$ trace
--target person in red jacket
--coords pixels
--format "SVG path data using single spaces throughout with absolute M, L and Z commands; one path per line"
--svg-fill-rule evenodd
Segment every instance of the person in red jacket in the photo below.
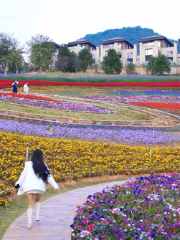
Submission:
M 36 222 L 37 221 L 39 221 L 40 199 L 42 195 L 45 191 L 45 183 L 46 181 L 52 185 L 56 190 L 59 190 L 59 187 L 50 173 L 46 163 L 44 162 L 43 157 L 43 151 L 38 149 L 33 152 L 31 159 L 31 161 L 27 162 L 26 161 L 25 167 L 20 177 L 16 183 L 14 188 L 18 189 L 18 195 L 24 194 L 24 192 L 27 196 L 28 206 L 27 213 L 28 219 L 28 223 L 27 227 L 30 228 L 32 227 L 32 217 L 33 199 L 35 195 Z

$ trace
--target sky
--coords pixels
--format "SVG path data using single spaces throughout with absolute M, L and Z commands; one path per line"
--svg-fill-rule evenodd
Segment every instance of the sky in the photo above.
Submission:
M 83 37 L 87 34 L 92 34 L 110 29 L 115 29 L 125 27 L 131 27 L 140 26 L 144 28 L 150 28 L 162 35 L 168 38 L 176 40 L 180 38 L 179 16 L 180 0 L 167 1 L 167 0 L 123 0 L 93 0 L 89 1 L 85 0 L 8 0 L 0 0 L 0 32 L 14 34 L 14 36 L 24 47 L 27 40 L 28 41 L 37 34 L 42 34 L 51 38 L 55 42 L 59 44 L 71 42 Z

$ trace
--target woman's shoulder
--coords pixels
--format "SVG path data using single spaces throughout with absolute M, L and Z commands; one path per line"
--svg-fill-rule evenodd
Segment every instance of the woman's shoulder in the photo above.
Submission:
M 25 162 L 25 165 L 28 166 L 32 165 L 32 161 L 29 161 Z

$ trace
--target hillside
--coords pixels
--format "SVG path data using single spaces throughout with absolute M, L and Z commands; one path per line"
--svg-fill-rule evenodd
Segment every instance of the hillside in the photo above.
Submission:
M 101 45 L 99 44 L 104 40 L 115 37 L 124 37 L 129 41 L 134 44 L 138 44 L 138 41 L 142 38 L 151 36 L 156 35 L 163 35 L 163 34 L 155 32 L 154 31 L 153 29 L 145 28 L 139 27 L 141 26 L 138 26 L 134 27 L 124 27 L 120 29 L 112 29 L 106 30 L 102 32 L 99 32 L 95 34 L 88 34 L 83 38 L 86 39 L 87 39 L 91 41 L 97 45 Z M 167 35 L 166 37 L 173 43 L 178 40 L 169 39 Z M 180 42 L 178 42 L 178 51 L 180 54 Z M 139 45 L 138 48 L 139 50 Z

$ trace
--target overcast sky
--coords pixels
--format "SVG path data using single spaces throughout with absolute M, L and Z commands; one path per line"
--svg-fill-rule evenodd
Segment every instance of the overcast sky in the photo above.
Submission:
M 42 34 L 50 37 L 54 41 L 59 44 L 66 43 L 76 40 L 83 37 L 87 34 L 91 34 L 104 31 L 105 30 L 126 27 L 140 26 L 144 28 L 151 28 L 156 32 L 167 37 L 168 38 L 177 40 L 180 36 L 179 14 L 180 4 L 180 0 L 167 1 L 167 0 L 123 0 L 92 0 L 88 1 L 84 0 L 8 0 L 0 0 L 0 32 L 13 33 L 15 38 L 22 43 L 22 44 L 31 39 L 31 36 L 38 34 Z

